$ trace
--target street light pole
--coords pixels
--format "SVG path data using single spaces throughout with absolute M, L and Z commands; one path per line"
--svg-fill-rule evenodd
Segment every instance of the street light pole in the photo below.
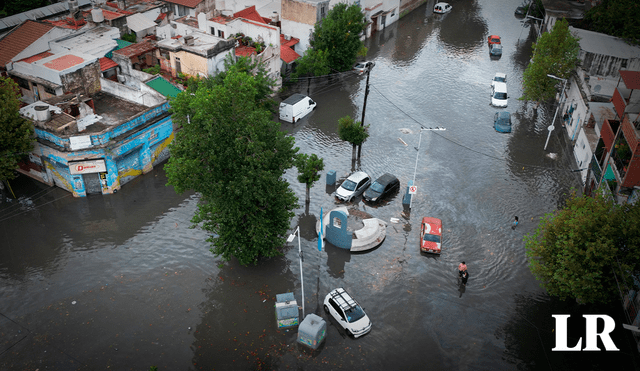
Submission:
M 552 123 L 548 128 L 549 132 L 545 143 L 544 150 L 546 150 L 550 137 L 551 133 L 554 129 L 555 118 L 556 118 L 564 93 L 564 92 L 566 85 L 567 79 L 560 78 L 550 74 L 547 74 L 547 78 L 548 77 L 558 80 L 563 81 L 563 86 L 562 90 L 555 113 L 553 118 Z
M 300 234 L 299 225 L 294 232 L 292 235 L 291 233 L 287 239 L 288 243 L 292 242 L 295 237 L 296 232 L 298 236 L 299 251 L 300 269 L 301 277 L 301 281 L 302 301 L 302 307 L 303 319 L 305 316 L 305 300 L 304 289 L 303 274 L 303 270 L 302 265 L 303 257 L 301 249 Z
M 417 170 L 418 161 L 419 155 L 419 151 L 421 143 L 421 137 L 423 130 L 438 131 L 444 131 L 447 129 L 445 128 L 439 128 L 441 127 L 431 128 L 432 127 L 426 128 L 421 126 L 420 132 L 419 139 L 418 147 L 414 147 L 417 151 L 413 177 L 412 185 L 415 185 L 415 181 Z M 410 209 L 412 205 L 413 195 L 409 195 L 411 196 L 409 207 Z

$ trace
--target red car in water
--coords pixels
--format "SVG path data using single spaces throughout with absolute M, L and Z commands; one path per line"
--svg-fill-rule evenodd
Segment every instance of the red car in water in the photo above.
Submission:
M 488 38 L 488 43 L 489 47 L 494 44 L 501 44 L 501 41 L 500 36 L 494 35 L 490 35 Z
M 424 217 L 421 224 L 420 235 L 420 248 L 421 252 L 437 254 L 441 254 L 442 226 L 442 222 L 440 219 L 431 217 Z

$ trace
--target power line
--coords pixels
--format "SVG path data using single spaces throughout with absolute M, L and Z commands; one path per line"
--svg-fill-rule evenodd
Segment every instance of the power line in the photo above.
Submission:
M 573 172 L 576 169 L 563 169 L 555 168 L 544 166 L 521 163 L 519 162 L 510 160 L 506 158 L 492 155 L 476 150 L 456 141 L 445 136 L 437 132 L 433 133 L 437 135 L 446 140 L 450 142 L 466 149 L 470 151 L 492 159 L 503 161 L 509 161 L 513 164 L 521 165 L 527 167 L 543 169 L 557 170 L 561 170 Z M 423 127 L 427 126 L 414 118 L 406 112 L 399 107 L 392 101 L 379 91 L 375 86 L 376 85 L 371 85 L 376 91 L 379 94 L 400 111 L 416 123 Z

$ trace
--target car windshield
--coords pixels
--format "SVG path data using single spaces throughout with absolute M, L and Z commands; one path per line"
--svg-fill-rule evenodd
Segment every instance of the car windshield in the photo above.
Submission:
M 356 185 L 356 183 L 348 179 L 342 183 L 341 187 L 349 191 L 353 191 L 355 189 Z
M 441 241 L 441 239 L 439 235 L 435 235 L 426 233 L 424 236 L 424 240 L 427 241 L 438 243 L 442 242 Z
M 357 321 L 365 316 L 365 314 L 361 307 L 359 305 L 355 305 L 357 306 L 351 308 L 346 311 L 347 321 L 350 323 Z
M 366 68 L 365 67 L 365 65 L 361 63 L 359 63 L 354 67 L 360 69 Z
M 495 78 L 494 76 L 494 81 L 499 82 L 506 82 L 506 79 L 503 77 L 496 76 Z
M 503 100 L 507 99 L 507 93 L 497 92 L 494 94 L 494 98 L 499 100 Z
M 381 193 L 384 191 L 384 186 L 383 186 L 379 183 L 376 181 L 370 186 L 370 190 L 371 189 L 376 192 Z

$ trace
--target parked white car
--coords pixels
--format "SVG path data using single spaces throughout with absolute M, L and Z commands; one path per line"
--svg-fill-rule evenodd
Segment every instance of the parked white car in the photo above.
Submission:
M 500 82 L 495 82 L 491 87 L 491 105 L 497 107 L 507 107 L 507 101 L 508 97 L 507 92 L 507 87 L 506 83 Z
M 503 73 L 498 73 L 500 72 L 496 73 L 492 80 L 491 85 L 492 86 L 496 85 L 494 84 L 499 82 L 506 83 L 507 81 L 507 75 Z
M 364 191 L 371 183 L 371 179 L 365 172 L 359 171 L 350 175 L 340 186 L 336 191 L 335 195 L 338 199 L 343 201 L 350 202 L 355 198 L 364 192 Z
M 324 303 L 324 308 L 325 312 L 333 317 L 337 322 L 347 333 L 355 338 L 362 336 L 369 332 L 372 328 L 372 324 L 369 318 L 366 314 L 363 309 L 343 288 L 336 288 L 329 293 L 325 298 Z

